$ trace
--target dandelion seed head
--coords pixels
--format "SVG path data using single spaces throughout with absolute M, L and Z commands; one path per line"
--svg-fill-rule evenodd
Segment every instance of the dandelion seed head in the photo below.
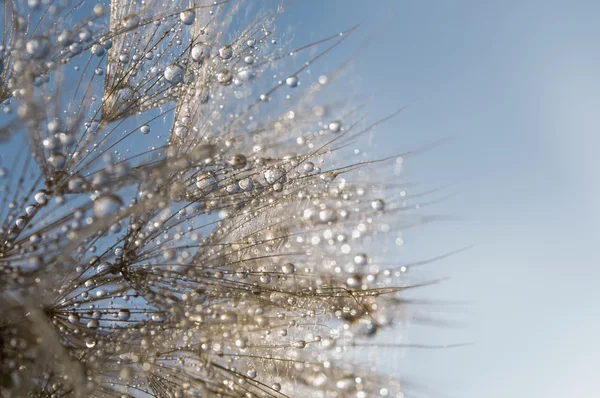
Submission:
M 0 145 L 10 145 L 11 150 L 0 158 L 0 273 L 1 295 L 0 349 L 3 357 L 0 393 L 44 396 L 291 396 L 304 394 L 319 397 L 392 395 L 403 390 L 398 379 L 364 369 L 365 364 L 347 358 L 357 341 L 376 341 L 382 328 L 401 327 L 406 308 L 398 294 L 410 284 L 386 268 L 389 262 L 386 236 L 417 221 L 409 215 L 399 224 L 401 183 L 390 185 L 383 170 L 360 174 L 376 163 L 352 161 L 346 149 L 372 128 L 364 122 L 359 105 L 326 90 L 335 85 L 336 73 L 314 78 L 306 69 L 349 37 L 336 35 L 291 51 L 277 32 L 278 9 L 246 14 L 241 2 L 113 1 L 96 4 L 66 2 L 3 2 L 7 18 L 0 55 L 0 100 L 4 108 Z

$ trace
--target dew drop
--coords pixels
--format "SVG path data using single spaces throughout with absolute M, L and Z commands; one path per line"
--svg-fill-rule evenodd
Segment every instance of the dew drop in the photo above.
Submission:
M 44 190 L 39 190 L 34 196 L 34 200 L 40 205 L 44 205 L 48 203 L 49 197 L 48 192 Z
M 285 176 L 285 171 L 280 168 L 276 167 L 269 169 L 264 173 L 264 177 L 268 184 L 273 184 L 277 182 L 284 182 Z
M 123 27 L 128 30 L 136 27 L 140 24 L 141 20 L 139 16 L 136 14 L 132 14 L 128 16 L 123 20 Z
M 219 53 L 220 57 L 226 60 L 232 58 L 233 54 L 233 50 L 231 46 L 229 45 L 225 45 L 227 46 L 224 46 L 219 49 Z
M 296 341 L 291 345 L 295 348 L 301 349 L 306 347 L 306 341 L 302 340 L 297 340 L 299 341 Z
M 41 59 L 45 57 L 49 53 L 51 46 L 51 42 L 47 37 L 43 36 L 36 36 L 27 41 L 26 46 L 26 50 L 29 55 L 36 59 Z
M 342 125 L 340 121 L 334 121 L 330 123 L 329 123 L 328 127 L 331 132 L 336 133 L 340 132 L 341 130 Z
M 171 64 L 165 68 L 164 76 L 167 81 L 172 84 L 177 84 L 182 82 L 184 78 L 184 68 L 179 65 L 175 64 Z
M 229 162 L 230 165 L 235 169 L 240 169 L 245 167 L 247 163 L 247 161 L 246 156 L 245 156 L 241 154 L 237 154 L 233 156 L 232 156 Z
M 281 269 L 284 274 L 293 274 L 295 271 L 295 265 L 291 263 L 286 263 L 282 265 Z
M 374 210 L 379 211 L 380 211 L 384 210 L 385 206 L 385 202 L 381 199 L 377 199 L 371 202 L 371 206 Z
M 180 13 L 180 20 L 183 24 L 188 25 L 192 25 L 195 19 L 195 15 L 194 11 L 191 10 L 187 10 Z
M 198 44 L 193 47 L 192 48 L 191 52 L 191 56 L 194 61 L 199 63 L 203 63 L 205 59 L 209 57 L 210 51 L 210 47 L 204 44 Z
M 166 315 L 165 313 L 161 311 L 156 311 L 158 312 L 153 313 L 151 317 L 152 321 L 159 323 L 161 323 L 165 321 L 166 319 Z
M 232 83 L 233 77 L 232 73 L 228 70 L 226 69 L 222 69 L 217 75 L 217 80 L 220 84 L 224 85 L 228 85 Z
M 354 263 L 357 265 L 362 265 L 360 266 L 367 264 L 368 260 L 368 258 L 366 254 L 362 253 L 355 255 L 354 259 Z
M 105 194 L 94 201 L 93 210 L 94 215 L 99 218 L 103 218 L 115 213 L 120 209 L 123 204 L 120 198 L 113 194 Z
M 126 321 L 130 319 L 130 310 L 128 309 L 120 309 L 117 315 L 119 320 L 124 321 Z
M 80 319 L 79 315 L 75 314 L 71 314 L 68 316 L 68 320 L 71 324 L 75 324 L 79 322 L 80 320 Z
M 291 76 L 286 79 L 286 83 L 288 86 L 293 88 L 298 86 L 299 81 L 297 77 L 295 76 Z

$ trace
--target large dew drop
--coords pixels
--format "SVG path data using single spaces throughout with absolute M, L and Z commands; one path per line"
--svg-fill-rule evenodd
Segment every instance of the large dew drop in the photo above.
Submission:
M 177 84 L 182 82 L 184 78 L 184 69 L 179 65 L 173 64 L 168 66 L 167 66 L 164 73 L 164 76 L 167 81 L 172 84 Z
M 93 210 L 95 216 L 99 218 L 106 217 L 117 212 L 121 208 L 123 204 L 121 200 L 118 196 L 111 194 L 105 194 L 94 201 Z

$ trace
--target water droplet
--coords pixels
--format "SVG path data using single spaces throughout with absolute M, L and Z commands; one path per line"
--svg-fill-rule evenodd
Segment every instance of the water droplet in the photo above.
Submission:
M 104 47 L 98 44 L 94 44 L 91 48 L 91 50 L 92 54 L 98 57 L 102 57 L 105 54 L 106 50 Z
M 210 47 L 204 44 L 197 44 L 192 48 L 191 52 L 191 56 L 194 61 L 199 63 L 203 63 L 205 59 L 209 58 L 210 52 Z
M 60 45 L 64 47 L 67 47 L 71 45 L 74 41 L 72 33 L 68 30 L 64 30 L 58 35 L 57 40 Z
M 342 125 L 340 121 L 334 121 L 330 123 L 329 123 L 328 127 L 331 132 L 336 133 L 340 132 L 341 130 Z
M 71 324 L 75 324 L 79 322 L 80 320 L 80 318 L 78 314 L 71 314 L 68 316 L 68 320 Z
M 97 320 L 93 319 L 88 321 L 86 326 L 91 329 L 95 329 L 99 327 L 99 322 Z
M 49 53 L 51 46 L 51 42 L 47 37 L 43 36 L 36 36 L 27 41 L 26 46 L 27 53 L 36 59 L 40 59 L 45 57 Z
M 103 262 L 98 265 L 96 270 L 98 274 L 109 272 L 112 266 L 110 263 L 106 262 Z
M 297 87 L 299 82 L 298 78 L 295 76 L 291 76 L 286 79 L 286 84 L 290 87 Z
M 322 223 L 326 223 L 335 221 L 337 217 L 336 212 L 332 209 L 324 209 L 319 212 L 319 219 Z
M 120 309 L 118 312 L 118 319 L 122 321 L 126 321 L 130 319 L 130 310 L 128 309 Z
M 224 313 L 220 316 L 221 321 L 225 322 L 226 323 L 236 323 L 238 318 L 236 314 L 233 312 L 229 311 Z
M 48 203 L 49 197 L 48 192 L 44 190 L 39 190 L 34 196 L 34 200 L 40 205 L 44 205 Z
M 276 167 L 269 169 L 264 173 L 264 177 L 268 184 L 273 184 L 277 182 L 285 182 L 285 172 L 283 169 Z
M 128 16 L 123 20 L 123 27 L 128 30 L 136 27 L 140 24 L 141 20 L 139 16 L 136 14 L 132 14 Z
M 195 19 L 195 14 L 193 10 L 187 10 L 180 13 L 180 20 L 183 24 L 188 25 L 192 25 Z
M 228 59 L 232 58 L 233 54 L 233 50 L 231 46 L 229 45 L 225 45 L 227 46 L 224 46 L 219 49 L 219 53 L 220 57 L 227 60 Z
M 233 77 L 232 73 L 228 70 L 226 69 L 222 69 L 217 75 L 217 79 L 219 83 L 223 85 L 228 85 L 232 83 Z
M 238 184 L 241 189 L 247 192 L 251 191 L 253 188 L 254 184 L 252 179 L 250 178 L 245 178 L 241 180 L 240 180 Z
M 354 263 L 357 265 L 366 265 L 368 261 L 368 258 L 366 254 L 362 253 L 355 255 L 354 259 Z
M 295 342 L 291 345 L 295 348 L 301 349 L 306 347 L 306 341 L 302 340 L 299 340 Z
M 175 64 L 171 64 L 165 68 L 164 76 L 167 81 L 172 84 L 177 84 L 182 82 L 184 78 L 184 74 L 185 72 L 183 68 L 179 65 Z
M 62 153 L 56 152 L 55 151 L 48 159 L 49 163 L 56 169 L 59 170 L 64 168 L 66 164 L 66 158 Z
M 246 156 L 245 156 L 241 154 L 237 154 L 233 156 L 232 157 L 229 162 L 232 167 L 236 169 L 240 169 L 245 167 L 247 163 L 247 161 Z
M 291 263 L 286 263 L 282 265 L 281 269 L 284 274 L 293 274 L 295 271 L 295 265 Z
M 150 133 L 151 129 L 149 125 L 147 124 L 145 124 L 140 127 L 140 132 L 145 135 Z
M 374 210 L 379 211 L 380 211 L 384 210 L 385 206 L 385 202 L 381 199 L 377 199 L 371 202 L 371 206 Z
M 105 194 L 94 201 L 93 208 L 94 215 L 99 218 L 103 218 L 115 213 L 120 209 L 123 204 L 120 198 L 113 194 Z
M 313 171 L 314 169 L 314 163 L 308 161 L 304 163 L 303 162 L 302 168 L 305 173 L 309 173 Z
M 159 323 L 161 323 L 165 321 L 166 319 L 166 315 L 165 313 L 161 311 L 156 311 L 158 312 L 153 313 L 151 317 L 152 321 Z

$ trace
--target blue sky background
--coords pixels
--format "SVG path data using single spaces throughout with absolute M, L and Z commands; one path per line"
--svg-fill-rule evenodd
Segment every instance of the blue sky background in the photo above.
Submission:
M 413 257 L 426 257 L 475 243 L 474 249 L 419 270 L 418 278 L 448 276 L 452 279 L 420 293 L 425 297 L 469 301 L 469 305 L 437 310 L 445 318 L 462 320 L 463 327 L 412 327 L 410 341 L 438 343 L 473 341 L 472 347 L 431 351 L 410 350 L 403 355 L 390 353 L 387 362 L 432 390 L 453 397 L 589 397 L 597 395 L 596 377 L 600 364 L 600 312 L 598 234 L 600 211 L 599 191 L 600 63 L 600 1 L 408 1 L 309 0 L 292 2 L 283 22 L 295 24 L 298 43 L 342 30 L 366 18 L 365 23 L 352 43 L 359 43 L 368 35 L 375 36 L 368 50 L 361 54 L 352 72 L 360 75 L 362 92 L 372 95 L 371 116 L 378 117 L 417 99 L 401 116 L 377 130 L 370 153 L 387 155 L 390 147 L 403 151 L 449 137 L 453 140 L 407 164 L 407 174 L 427 187 L 451 186 L 447 191 L 458 194 L 435 207 L 437 212 L 458 216 L 457 221 L 439 223 L 414 232 L 406 243 Z

